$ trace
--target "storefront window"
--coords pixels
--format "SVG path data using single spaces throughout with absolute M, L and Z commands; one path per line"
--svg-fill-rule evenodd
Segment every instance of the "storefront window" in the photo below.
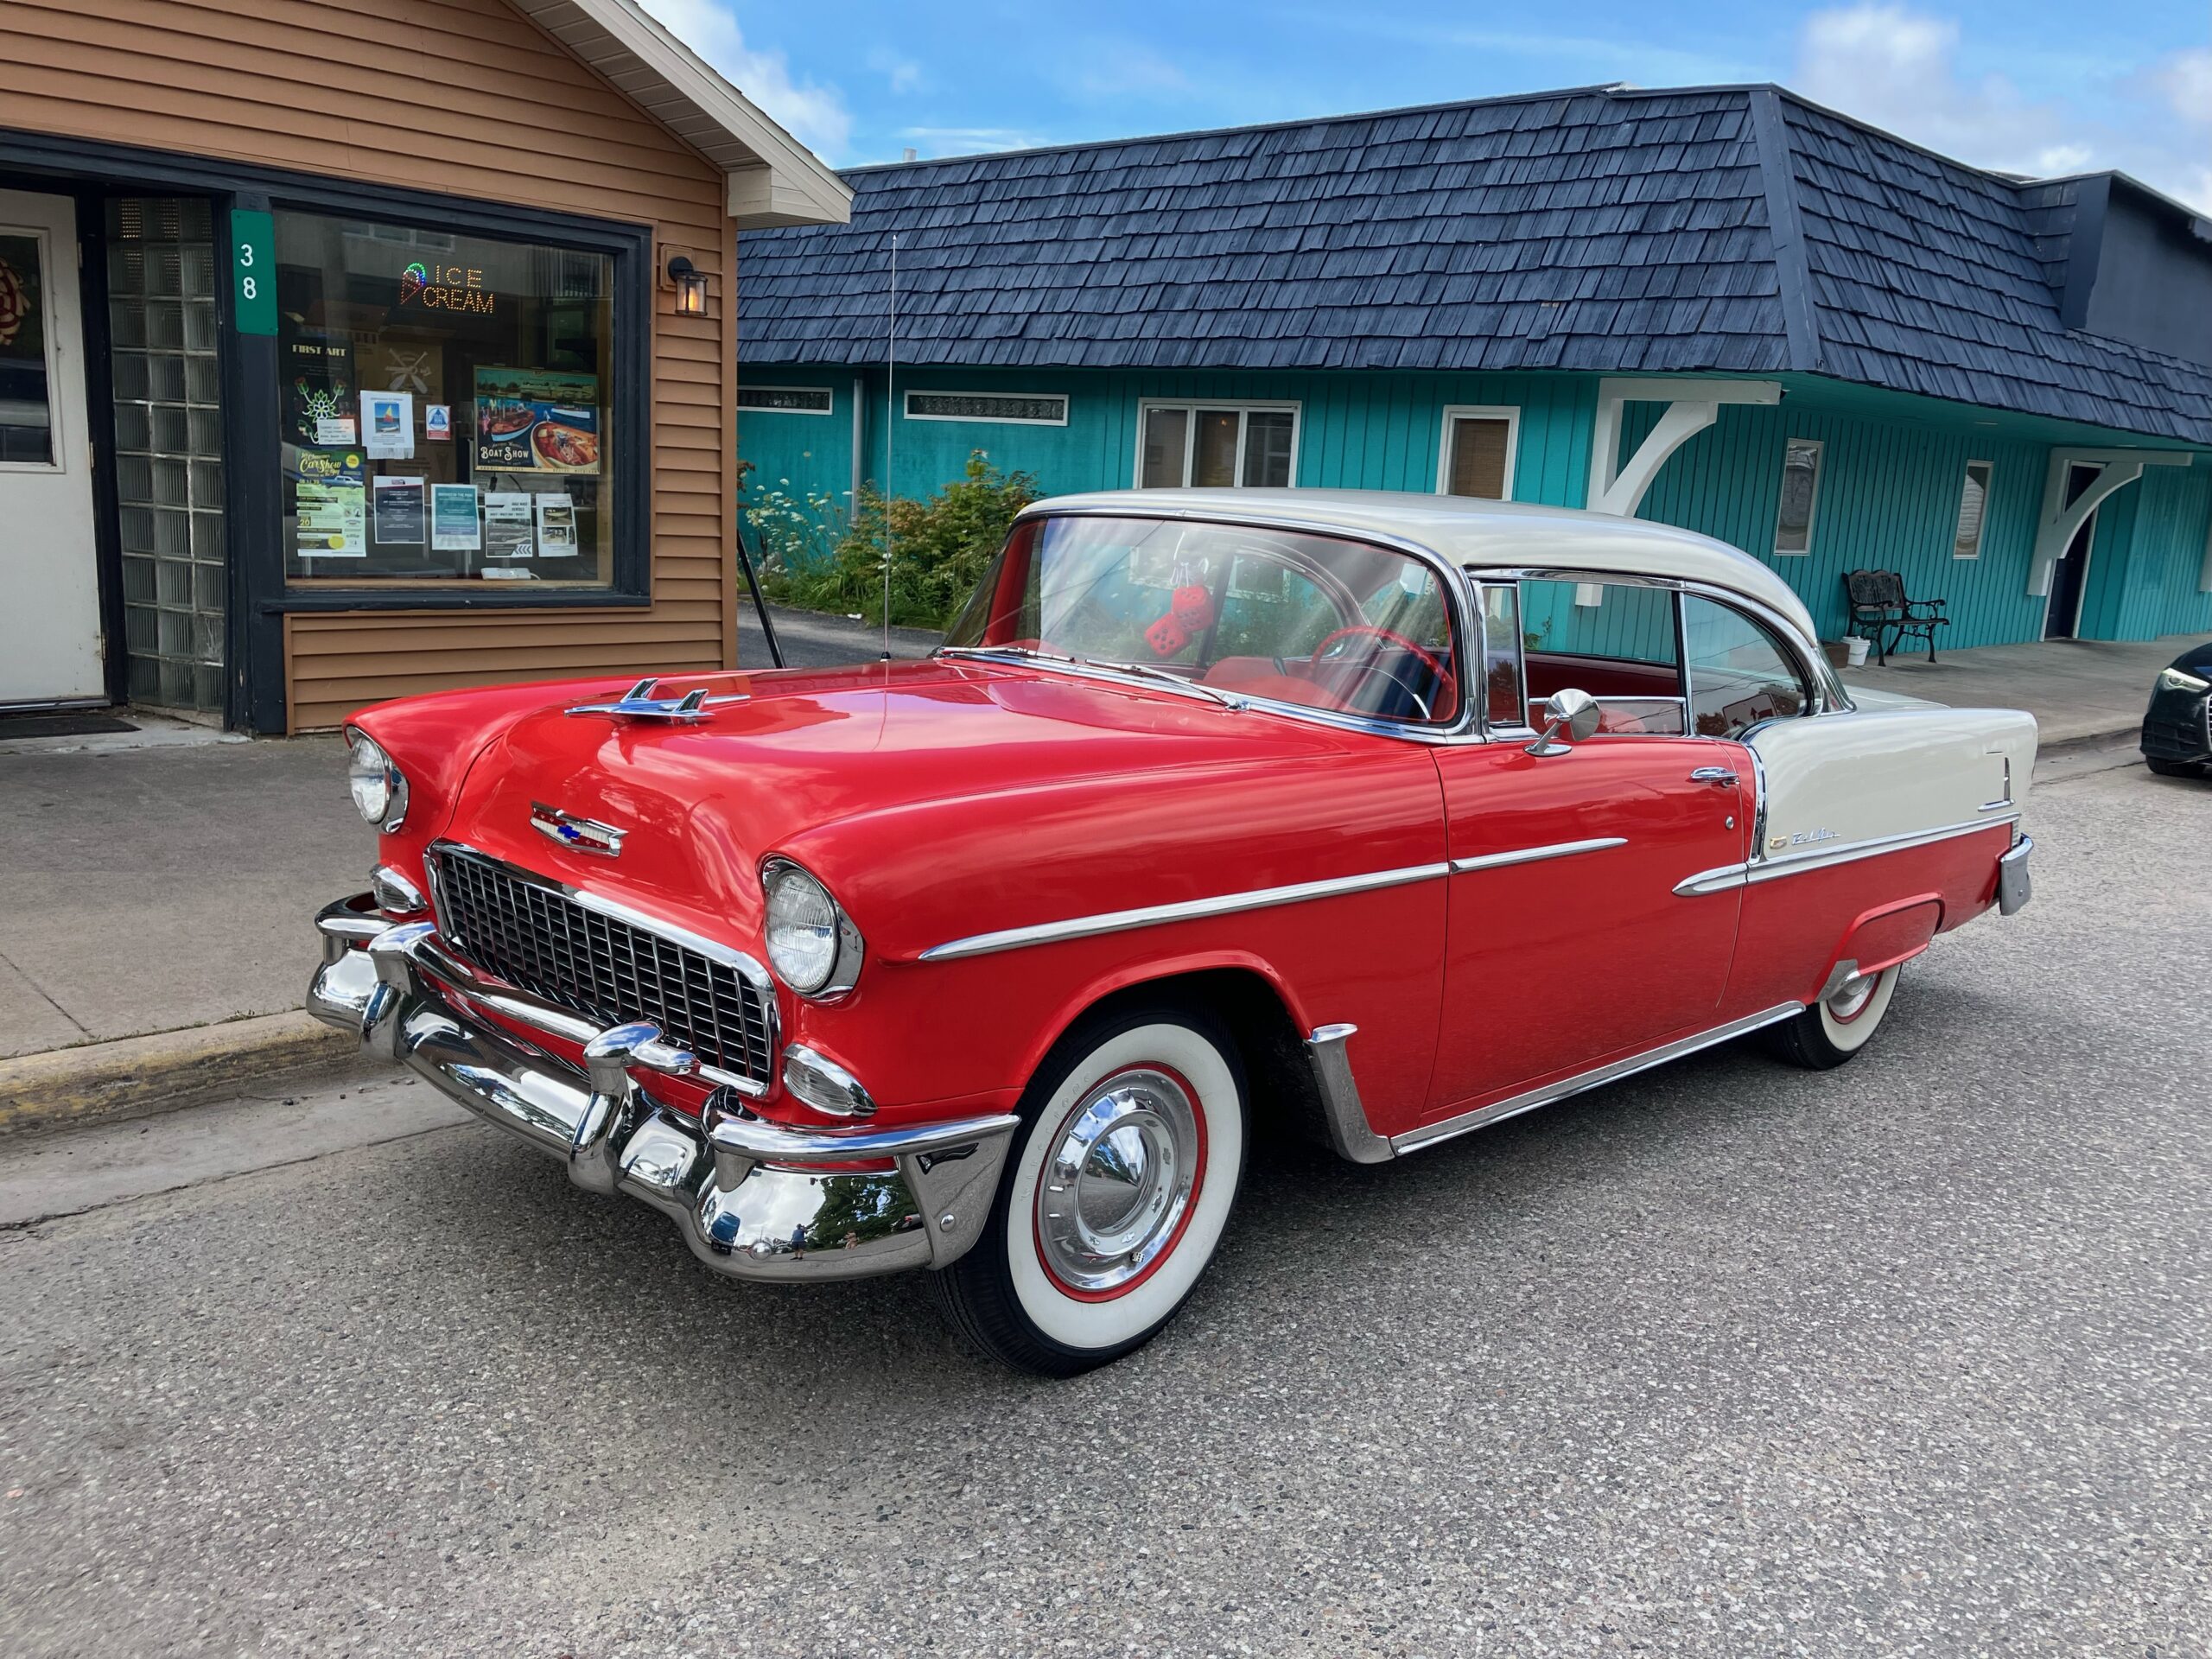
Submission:
M 613 260 L 605 254 L 283 211 L 276 214 L 278 339 L 287 575 L 293 588 L 499 582 L 607 587 L 613 572 Z

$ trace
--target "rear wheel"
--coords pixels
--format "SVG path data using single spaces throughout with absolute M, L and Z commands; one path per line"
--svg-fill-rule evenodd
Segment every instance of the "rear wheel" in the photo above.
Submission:
M 1235 1041 L 1216 1020 L 1196 1010 L 1158 1003 L 1126 1007 L 1082 1020 L 1049 1054 L 1018 1109 L 1024 1122 L 983 1236 L 963 1257 L 930 1277 L 936 1296 L 955 1327 L 986 1352 L 1012 1366 L 1046 1376 L 1069 1376 L 1121 1357 L 1151 1339 L 1178 1313 L 1215 1252 L 1240 1185 L 1247 1135 L 1245 1080 Z
M 1768 1028 L 1768 1044 L 1781 1058 L 1812 1070 L 1831 1069 L 1845 1063 L 1869 1042 L 1885 1014 L 1902 968 L 1900 963 L 1872 976 L 1853 979 L 1825 1000 L 1807 1007 L 1795 1018 Z

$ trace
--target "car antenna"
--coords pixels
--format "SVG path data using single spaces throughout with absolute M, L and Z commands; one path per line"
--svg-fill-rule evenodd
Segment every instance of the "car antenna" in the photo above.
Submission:
M 890 235 L 889 280 L 887 340 L 886 484 L 884 493 L 884 541 L 882 588 L 882 661 L 892 660 L 891 635 L 893 533 L 893 461 L 897 411 L 894 390 L 897 276 L 896 255 L 897 238 L 895 232 Z

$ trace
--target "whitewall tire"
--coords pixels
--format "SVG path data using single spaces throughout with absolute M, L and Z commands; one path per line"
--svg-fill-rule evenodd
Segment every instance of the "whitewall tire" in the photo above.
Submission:
M 1249 1134 L 1245 1082 L 1236 1042 L 1218 1022 L 1198 1009 L 1148 1002 L 1126 1005 L 1081 1020 L 1046 1058 L 1019 1108 L 1024 1121 L 984 1235 L 965 1256 L 930 1278 L 953 1324 L 982 1349 L 1008 1364 L 1045 1375 L 1070 1376 L 1118 1357 L 1150 1340 L 1182 1307 L 1216 1251 L 1238 1193 Z
M 1795 1018 L 1770 1028 L 1773 1047 L 1785 1058 L 1810 1069 L 1830 1069 L 1848 1060 L 1871 1040 L 1887 1013 L 1903 966 L 1899 963 L 1867 977 L 1851 980 L 1826 999 L 1808 1007 Z

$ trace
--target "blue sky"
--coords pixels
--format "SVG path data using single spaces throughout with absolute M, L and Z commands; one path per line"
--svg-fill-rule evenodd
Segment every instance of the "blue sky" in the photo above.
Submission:
M 1610 81 L 1661 86 L 1769 79 L 1981 166 L 2044 175 L 2116 166 L 2212 212 L 2212 9 L 2202 0 L 2139 0 L 2094 8 L 2044 0 L 1777 5 L 1739 0 L 1586 0 L 1570 13 L 1547 7 L 1482 9 L 1372 0 L 1358 4 L 1157 3 L 1060 6 L 992 0 L 645 0 L 650 10 L 826 159 L 837 166 L 1062 143 L 1327 114 Z

